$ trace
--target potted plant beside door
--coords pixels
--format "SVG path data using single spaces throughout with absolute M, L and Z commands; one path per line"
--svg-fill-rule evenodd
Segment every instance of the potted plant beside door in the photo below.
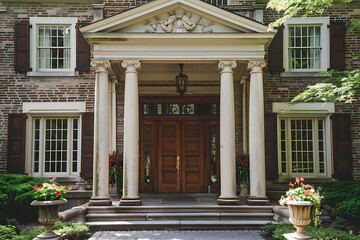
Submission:
M 298 230 L 294 233 L 284 234 L 284 237 L 288 239 L 309 239 L 312 237 L 304 233 L 304 229 L 311 221 L 310 215 L 312 206 L 314 206 L 313 213 L 314 224 L 317 228 L 320 222 L 318 216 L 320 213 L 320 208 L 322 196 L 311 185 L 303 183 L 304 179 L 302 178 L 296 178 L 295 183 L 290 182 L 289 184 L 290 186 L 289 191 L 287 191 L 285 196 L 282 196 L 279 202 L 281 206 L 287 204 L 290 214 L 289 220 L 294 226 Z
M 34 194 L 34 200 L 30 205 L 38 207 L 39 212 L 39 216 L 38 220 L 40 224 L 44 225 L 46 231 L 34 239 L 58 239 L 62 236 L 53 232 L 52 229 L 54 225 L 59 219 L 59 213 L 60 205 L 66 203 L 65 195 L 68 190 L 65 186 L 58 186 L 55 182 L 56 178 L 50 179 L 50 183 L 43 183 L 42 186 L 34 186 L 35 191 Z

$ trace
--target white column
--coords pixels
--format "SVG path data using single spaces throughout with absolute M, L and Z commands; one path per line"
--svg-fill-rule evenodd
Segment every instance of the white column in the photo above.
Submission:
M 109 118 L 109 89 L 108 70 L 110 67 L 110 61 L 94 61 L 90 64 L 96 68 L 95 95 L 94 120 L 94 130 L 93 175 L 93 195 L 90 201 L 89 205 L 111 205 L 112 203 L 108 193 L 109 181 L 109 124 L 108 126 Z
M 242 77 L 240 83 L 243 87 L 242 95 L 243 103 L 242 109 L 243 129 L 243 152 L 244 154 L 248 154 L 248 123 L 247 118 L 248 120 L 247 111 L 247 103 L 248 105 L 247 96 L 247 84 L 246 77 Z
M 218 200 L 218 204 L 239 204 L 239 199 L 236 195 L 236 184 L 235 145 L 235 116 L 234 93 L 233 72 L 233 68 L 237 67 L 236 61 L 220 61 L 218 66 L 221 71 L 220 105 L 220 174 L 221 184 L 220 188 L 221 194 Z
M 122 66 L 126 69 L 125 74 L 124 120 L 124 142 L 123 149 L 124 164 L 123 193 L 123 197 L 121 198 L 120 205 L 140 205 L 141 201 L 139 195 L 139 123 L 138 81 L 138 74 L 137 70 L 140 69 L 141 65 L 139 60 L 132 60 L 130 61 L 123 61 Z
M 248 68 L 250 71 L 250 85 L 249 130 L 249 147 L 250 169 L 250 196 L 248 202 L 252 200 L 255 203 L 267 202 L 266 193 L 265 164 L 265 145 L 264 122 L 264 107 L 263 84 L 263 74 L 262 70 L 265 65 L 265 61 L 249 61 Z

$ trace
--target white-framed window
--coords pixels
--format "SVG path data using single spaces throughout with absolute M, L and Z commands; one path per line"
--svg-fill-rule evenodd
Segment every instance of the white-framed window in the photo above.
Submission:
M 33 132 L 32 133 L 32 163 L 33 175 L 46 176 L 50 177 L 53 176 L 75 176 L 79 174 L 80 170 L 80 151 L 81 147 L 80 128 L 80 117 L 38 117 L 34 116 L 32 119 Z
M 286 72 L 318 72 L 327 71 L 329 64 L 329 28 L 328 30 L 329 21 L 329 17 L 310 17 L 306 18 L 292 18 L 284 23 L 284 66 Z
M 76 60 L 76 28 L 77 18 L 69 17 L 70 18 L 48 17 L 30 17 L 31 30 L 30 47 L 31 56 L 30 63 L 33 72 L 28 72 L 28 76 L 75 76 Z
M 300 116 L 285 117 L 281 116 L 278 121 L 279 131 L 278 135 L 279 171 L 281 175 L 293 177 L 305 176 L 308 177 L 327 176 L 327 155 L 326 136 L 326 126 L 327 128 L 326 119 L 324 116 L 312 117 L 298 117 Z
M 39 177 L 79 177 L 81 169 L 81 152 L 82 120 L 81 113 L 86 111 L 86 106 L 85 102 L 27 102 L 23 104 L 23 113 L 27 113 L 26 134 L 26 151 L 25 155 L 26 161 L 26 172 L 30 173 L 34 176 Z
M 335 113 L 335 107 L 333 103 L 324 104 L 322 103 L 301 103 L 293 105 L 285 103 L 273 103 L 273 112 L 277 113 L 278 171 L 280 177 L 315 177 L 330 178 L 332 173 L 331 134 L 330 121 L 331 113 Z

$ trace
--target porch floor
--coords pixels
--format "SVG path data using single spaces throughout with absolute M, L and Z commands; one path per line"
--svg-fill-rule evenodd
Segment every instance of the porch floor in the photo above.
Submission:
M 171 205 L 169 206 L 178 205 L 190 205 L 205 206 L 214 205 L 218 206 L 217 202 L 218 198 L 218 194 L 196 193 L 188 193 L 184 194 L 180 193 L 155 194 L 154 194 L 144 194 L 140 194 L 142 206 L 162 206 Z M 112 195 L 111 198 L 113 202 L 113 206 L 119 206 L 120 197 Z M 246 197 L 240 197 L 240 201 L 243 206 L 246 201 Z

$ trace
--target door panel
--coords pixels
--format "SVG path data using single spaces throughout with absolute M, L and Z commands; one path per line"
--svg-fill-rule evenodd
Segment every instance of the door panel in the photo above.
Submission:
M 182 176 L 182 192 L 203 192 L 203 168 L 204 170 L 203 161 L 203 155 L 204 151 L 203 144 L 203 123 L 199 122 L 182 122 L 182 146 L 181 159 L 180 163 Z
M 179 155 L 179 122 L 160 122 L 159 125 L 159 192 L 180 192 L 180 182 L 179 175 L 177 169 L 177 159 Z

